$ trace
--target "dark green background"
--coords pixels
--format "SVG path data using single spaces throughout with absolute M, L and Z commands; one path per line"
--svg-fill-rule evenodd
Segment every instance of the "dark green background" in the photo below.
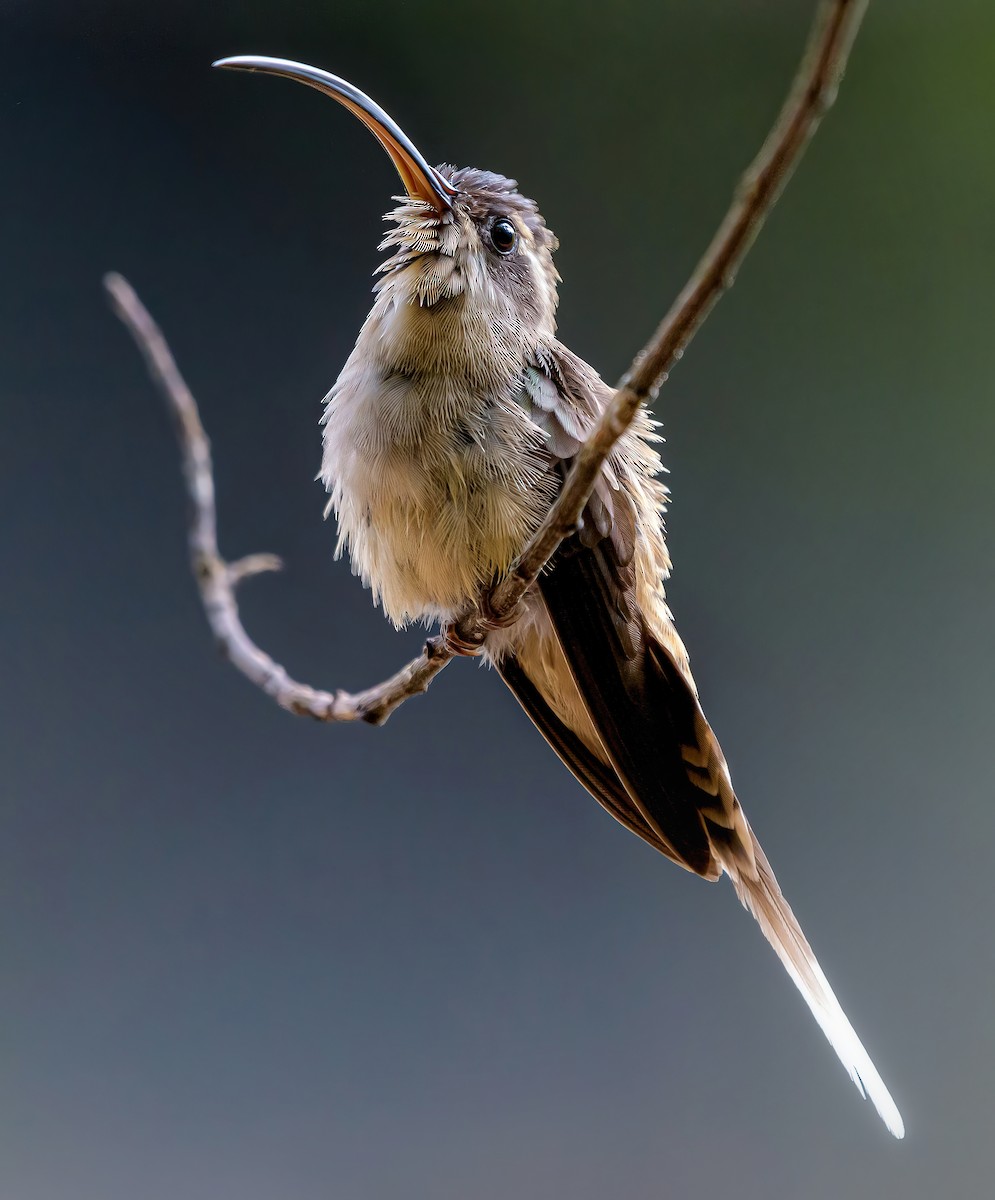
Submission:
M 826 968 L 905 1115 L 910 1136 L 897 1145 L 856 1095 L 792 987 L 726 884 L 710 888 L 671 867 L 607 818 L 558 764 L 494 677 L 459 662 L 385 728 L 321 728 L 280 713 L 214 656 L 184 560 L 182 491 L 166 416 L 98 288 L 103 270 L 126 272 L 169 333 L 215 441 L 224 549 L 284 553 L 288 572 L 246 587 L 243 614 L 258 639 L 297 674 L 324 685 L 369 685 L 417 651 L 420 633 L 394 634 L 333 551 L 317 484 L 319 406 L 366 313 L 382 213 L 398 184 L 373 139 L 330 102 L 280 81 L 211 73 L 211 58 L 244 51 L 304 58 L 356 80 L 397 117 L 430 157 L 515 174 L 562 240 L 561 337 L 614 379 L 683 283 L 780 103 L 809 23 L 809 3 L 714 0 L 472 4 L 0 0 L 0 622 L 0 1192 L 5 1200 L 580 1200 L 668 1198 L 982 1200 L 995 1170 L 992 904 L 995 432 L 993 333 L 995 11 L 989 3 L 874 2 L 835 108 L 741 274 L 661 396 L 672 488 L 673 605 L 741 797 Z

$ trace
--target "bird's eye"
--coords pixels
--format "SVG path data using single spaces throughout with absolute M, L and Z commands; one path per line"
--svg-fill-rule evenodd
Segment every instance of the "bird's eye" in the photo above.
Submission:
M 490 237 L 493 247 L 499 254 L 508 255 L 515 249 L 518 239 L 517 231 L 512 221 L 505 218 L 494 221 L 490 231 Z

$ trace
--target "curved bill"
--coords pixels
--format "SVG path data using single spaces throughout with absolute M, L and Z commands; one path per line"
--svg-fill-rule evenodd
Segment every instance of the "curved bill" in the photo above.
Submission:
M 375 136 L 389 155 L 409 196 L 429 202 L 441 213 L 449 211 L 457 191 L 430 165 L 400 128 L 384 110 L 354 85 L 324 70 L 289 60 L 264 56 L 235 56 L 218 60 L 212 65 L 219 68 L 262 72 L 278 75 L 303 83 L 337 100 L 353 113 Z

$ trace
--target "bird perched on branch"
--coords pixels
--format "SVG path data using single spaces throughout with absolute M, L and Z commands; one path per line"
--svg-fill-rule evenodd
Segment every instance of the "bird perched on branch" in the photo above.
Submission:
M 507 572 L 547 514 L 573 458 L 613 395 L 598 373 L 556 339 L 557 275 L 552 256 L 557 243 L 533 202 L 520 194 L 515 181 L 475 168 L 432 167 L 388 115 L 355 86 L 325 71 L 280 59 L 236 56 L 215 65 L 281 75 L 312 86 L 350 109 L 385 147 L 407 193 L 390 214 L 374 304 L 349 358 L 325 401 L 322 477 L 339 527 L 339 545 L 393 622 L 452 621 Z M 702 711 L 685 650 L 665 601 L 664 582 L 671 569 L 662 525 L 666 497 L 653 422 L 642 412 L 604 466 L 575 533 L 566 539 L 512 621 L 496 622 L 483 650 L 561 760 L 616 819 L 673 862 L 710 881 L 727 874 L 741 902 L 753 914 L 855 1083 L 871 1099 L 893 1135 L 905 1133 L 899 1111 L 845 1015 L 794 916 L 736 797 L 724 755 Z

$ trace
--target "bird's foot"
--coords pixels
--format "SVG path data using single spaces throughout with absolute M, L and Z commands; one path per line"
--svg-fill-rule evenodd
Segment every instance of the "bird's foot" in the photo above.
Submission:
M 493 632 L 505 629 L 515 624 L 524 613 L 525 606 L 520 602 L 507 614 L 496 614 L 491 606 L 488 593 L 484 591 L 478 599 L 476 612 L 463 619 L 444 624 L 440 632 L 442 643 L 451 655 L 475 657 L 481 654 L 488 635 Z
M 443 625 L 440 632 L 441 638 L 447 650 L 454 656 L 476 657 L 482 653 L 486 632 L 472 635 L 460 630 L 459 623 L 450 622 Z
M 520 600 L 510 612 L 502 615 L 496 614 L 491 606 L 489 593 L 485 590 L 478 599 L 478 604 L 482 620 L 489 630 L 499 630 L 509 628 L 518 622 L 525 612 L 525 604 Z

